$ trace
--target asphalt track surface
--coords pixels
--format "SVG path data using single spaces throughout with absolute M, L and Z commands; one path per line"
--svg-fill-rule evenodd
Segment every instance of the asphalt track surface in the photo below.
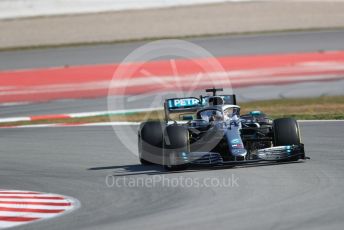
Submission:
M 344 50 L 344 31 L 339 31 L 304 32 L 238 36 L 222 36 L 218 37 L 190 39 L 189 41 L 196 43 L 206 49 L 215 56 L 236 55 L 248 55 L 282 53 L 289 53 L 323 51 L 340 50 Z M 146 42 L 135 42 L 119 44 L 86 46 L 62 48 L 29 50 L 13 51 L 0 52 L 0 70 L 19 69 L 62 66 L 65 65 L 79 65 L 113 63 L 121 62 L 127 55 Z M 292 97 L 305 97 L 325 95 L 339 95 L 343 93 L 344 81 L 335 81 L 333 82 L 316 82 L 276 86 L 264 86 L 241 88 L 235 90 L 239 102 L 255 100 L 279 98 Z M 45 103 L 15 106 L 1 106 L 0 112 L 0 116 L 5 117 L 24 116 L 42 114 L 53 114 L 98 111 L 104 111 L 108 109 L 107 98 L 86 99 L 80 100 L 70 100 L 54 101 Z M 133 102 L 129 109 L 138 107 Z
M 310 52 L 318 51 L 333 50 L 344 50 L 344 30 L 336 31 L 301 32 L 289 33 L 280 33 L 252 35 L 224 36 L 189 39 L 185 39 L 207 49 L 212 55 L 216 56 L 249 55 L 279 53 Z M 148 42 L 132 42 L 126 43 L 73 47 L 45 49 L 10 51 L 4 51 L 0 52 L 0 70 L 37 68 L 44 67 L 52 67 L 70 65 L 82 65 L 112 63 L 119 63 L 131 52 Z
M 115 133 L 111 127 L 72 127 L 50 128 L 0 129 L 0 188 L 5 189 L 37 190 L 67 195 L 78 199 L 81 203 L 80 209 L 67 215 L 53 219 L 23 226 L 17 229 L 93 229 L 103 230 L 122 229 L 251 229 L 343 229 L 344 203 L 344 145 L 343 122 L 310 122 L 300 124 L 307 155 L 312 159 L 304 162 L 279 165 L 251 166 L 211 170 L 205 169 L 193 169 L 178 173 L 167 173 L 159 167 L 139 165 L 138 159 L 129 152 L 117 136 L 122 134 L 119 130 Z M 171 181 L 181 177 L 185 179 L 203 181 L 207 178 L 216 178 L 221 181 L 225 178 L 237 178 L 232 187 L 223 187 L 169 186 L 158 181 L 154 186 L 129 187 L 120 182 L 120 186 L 106 186 L 106 179 L 109 175 L 119 179 L 123 178 L 137 180 L 137 181 L 160 176 Z M 136 129 L 136 127 L 123 127 L 127 129 Z M 133 136 L 132 143 L 137 142 Z
M 302 135 L 310 161 L 290 164 L 231 168 L 212 170 L 190 170 L 178 173 L 168 173 L 159 167 L 139 165 L 137 157 L 131 153 L 119 139 L 117 135 L 122 135 L 120 128 L 116 127 L 117 133 L 110 127 L 70 127 L 48 128 L 0 129 L 0 188 L 39 191 L 62 194 L 76 198 L 81 202 L 81 207 L 73 213 L 53 219 L 19 227 L 17 229 L 37 230 L 42 229 L 95 229 L 99 230 L 126 229 L 253 229 L 342 229 L 344 224 L 343 216 L 344 196 L 344 145 L 343 122 L 311 122 L 301 124 Z M 210 45 L 206 48 L 216 55 L 298 52 L 321 50 L 336 50 L 344 48 L 344 32 L 322 32 L 239 37 L 226 37 L 196 40 Z M 119 61 L 141 43 L 131 44 L 5 52 L 0 52 L 0 69 L 29 68 L 55 66 L 66 64 L 90 64 Z M 0 107 L 0 115 L 5 116 L 103 110 L 107 109 L 106 98 L 88 100 L 63 101 L 21 106 Z M 271 86 L 262 86 L 254 89 L 246 88 L 241 100 L 254 100 L 258 94 L 267 98 L 328 93 L 342 94 L 344 82 L 329 82 L 325 84 L 312 83 L 282 86 L 275 88 Z M 230 187 L 164 186 L 161 182 L 152 186 L 129 187 L 120 182 L 120 186 L 106 186 L 106 176 L 113 176 L 117 179 L 125 178 L 140 181 L 163 176 L 171 181 L 180 178 L 203 181 L 208 178 L 237 178 L 237 186 Z M 119 56 L 104 55 L 112 47 Z M 136 138 L 133 132 L 132 139 L 132 146 L 136 146 Z M 123 127 L 135 131 L 136 127 Z M 232 45 L 226 49 L 230 39 Z

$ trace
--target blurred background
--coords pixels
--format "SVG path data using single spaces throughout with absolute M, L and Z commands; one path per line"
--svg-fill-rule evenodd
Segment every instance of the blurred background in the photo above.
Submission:
M 190 67 L 195 60 L 215 58 L 224 69 L 220 71 L 201 70 L 202 74 L 218 75 L 211 80 L 219 82 L 229 80 L 238 99 L 248 109 L 264 109 L 276 116 L 292 115 L 298 117 L 323 119 L 327 118 L 340 119 L 343 113 L 344 61 L 344 1 L 298 1 L 276 0 L 272 1 L 228 0 L 125 0 L 0 0 L 0 116 L 5 119 L 26 116 L 79 113 L 91 113 L 102 114 L 108 110 L 108 92 L 114 72 L 130 53 L 149 42 L 167 39 L 179 39 L 190 42 L 207 52 L 182 57 L 174 54 L 168 55 L 155 55 L 155 60 L 142 60 L 138 58 L 133 62 L 145 62 L 145 66 L 132 76 L 130 89 L 109 96 L 118 100 L 127 100 L 130 95 L 153 93 L 164 91 L 177 91 L 176 85 L 170 84 L 168 76 L 174 76 L 170 61 L 174 58 L 178 77 L 186 88 L 199 71 Z M 128 110 L 153 108 L 143 101 L 129 104 L 124 109 Z M 111 87 L 124 88 L 115 82 Z M 142 72 L 143 68 L 148 68 L 148 72 Z M 201 80 L 202 84 L 206 86 L 206 80 Z

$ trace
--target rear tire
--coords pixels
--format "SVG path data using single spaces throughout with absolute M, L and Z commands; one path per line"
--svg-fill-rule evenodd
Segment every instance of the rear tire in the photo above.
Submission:
M 154 163 L 148 161 L 140 157 L 139 159 L 142 166 L 143 165 L 153 165 Z
M 173 158 L 174 158 L 176 154 L 183 152 L 189 152 L 189 133 L 186 127 L 175 125 L 170 125 L 172 126 L 167 126 L 164 133 L 164 147 L 163 145 L 164 153 L 164 162 L 163 164 L 166 170 L 171 171 L 175 171 L 184 170 L 188 167 L 187 166 L 186 164 L 177 164 L 175 163 Z
M 141 123 L 139 130 L 138 139 L 139 159 L 141 164 L 144 165 L 157 164 L 161 163 L 162 156 L 163 152 L 162 147 L 163 149 L 163 133 L 166 126 L 165 123 L 158 121 L 149 121 Z
M 274 136 L 273 140 L 274 146 L 297 145 L 301 144 L 300 132 L 298 124 L 296 120 L 292 118 L 281 118 L 273 121 L 273 128 Z M 291 157 L 288 161 L 294 161 L 300 159 L 300 155 L 295 157 Z

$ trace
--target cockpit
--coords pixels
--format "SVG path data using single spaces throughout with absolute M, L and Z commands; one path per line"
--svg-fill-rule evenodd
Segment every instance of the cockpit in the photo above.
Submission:
M 221 109 L 212 108 L 204 109 L 197 112 L 197 119 L 201 119 L 207 121 L 207 122 L 220 121 L 226 121 L 231 119 L 235 116 L 239 117 L 240 115 L 240 109 L 237 107 L 229 107 L 223 110 Z
M 197 117 L 199 119 L 200 119 L 204 120 L 208 122 L 217 121 L 223 121 L 224 119 L 222 111 L 214 109 L 206 109 L 198 112 Z

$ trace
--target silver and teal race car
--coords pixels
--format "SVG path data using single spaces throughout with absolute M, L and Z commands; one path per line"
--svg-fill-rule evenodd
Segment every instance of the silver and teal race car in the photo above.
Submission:
M 240 115 L 240 108 L 237 104 L 235 95 L 217 95 L 222 89 L 206 89 L 213 95 L 207 96 L 167 99 L 164 104 L 165 120 L 161 121 L 146 121 L 141 123 L 138 132 L 138 139 L 139 159 L 142 164 L 159 164 L 170 170 L 182 170 L 192 166 L 216 166 L 231 165 L 260 162 L 278 162 L 295 161 L 305 158 L 304 146 L 301 142 L 300 130 L 297 121 L 291 118 L 283 118 L 272 120 L 260 111 L 253 111 L 248 114 Z

